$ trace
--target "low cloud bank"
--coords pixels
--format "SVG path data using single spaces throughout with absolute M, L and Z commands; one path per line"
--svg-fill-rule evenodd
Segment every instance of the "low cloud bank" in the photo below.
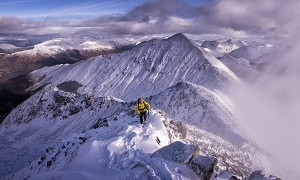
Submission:
M 289 32 L 289 37 L 285 41 L 290 47 L 279 56 L 273 59 L 271 64 L 266 69 L 262 75 L 251 81 L 241 83 L 241 84 L 232 88 L 232 97 L 241 118 L 241 122 L 245 128 L 258 144 L 286 163 L 288 167 L 293 168 L 296 172 L 300 172 L 300 168 L 299 164 L 300 158 L 299 154 L 300 150 L 299 132 L 300 128 L 300 63 L 299 59 L 300 45 L 300 37 L 297 32 L 300 27 L 298 20 L 300 16 L 298 12 L 294 11 L 295 7 L 300 7 L 299 3 L 295 3 L 293 8 L 287 9 L 283 7 L 279 11 L 284 16 L 286 15 L 292 17 L 288 22 L 284 22 L 290 26 L 282 28 Z M 279 19 L 280 14 L 276 15 Z M 287 1 L 289 4 L 291 1 Z
M 213 0 L 202 6 L 194 6 L 183 1 L 177 0 L 152 0 L 136 7 L 124 14 L 104 16 L 95 19 L 83 20 L 60 20 L 49 17 L 43 21 L 37 21 L 30 19 L 4 15 L 0 15 L 0 34 L 4 35 L 25 34 L 29 35 L 44 34 L 64 34 L 91 31 L 96 31 L 100 34 L 124 35 L 129 34 L 143 35 L 154 34 L 172 34 L 180 32 L 194 34 L 212 33 L 225 35 L 231 37 L 239 36 L 244 37 L 258 35 L 261 37 L 283 37 L 292 33 L 290 29 L 295 29 L 295 24 L 290 20 L 295 18 L 292 12 L 297 10 L 299 3 L 295 0 L 288 0 L 284 1 L 280 0 Z

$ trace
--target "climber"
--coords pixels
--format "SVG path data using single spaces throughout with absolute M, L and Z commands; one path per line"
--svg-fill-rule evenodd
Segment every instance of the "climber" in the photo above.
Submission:
M 138 98 L 138 100 L 136 104 L 136 110 L 140 118 L 141 125 L 142 124 L 146 122 L 146 118 L 147 110 L 149 111 L 151 108 L 149 104 L 142 98 Z

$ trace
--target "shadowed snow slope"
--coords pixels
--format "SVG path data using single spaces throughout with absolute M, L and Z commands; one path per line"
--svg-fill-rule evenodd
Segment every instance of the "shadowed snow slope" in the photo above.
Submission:
M 156 39 L 141 43 L 133 49 L 122 53 L 101 56 L 82 62 L 71 65 L 57 66 L 54 68 L 45 68 L 35 71 L 30 75 L 32 80 L 37 81 L 36 85 L 30 89 L 38 88 L 45 84 L 50 83 L 57 85 L 66 81 L 76 81 L 84 86 L 78 88 L 78 92 L 83 94 L 91 92 L 97 96 L 111 95 L 126 100 L 132 100 L 140 96 L 146 96 L 155 94 L 181 81 L 188 81 L 205 87 L 211 89 L 221 89 L 227 86 L 228 83 L 238 81 L 238 78 L 228 68 L 215 58 L 201 48 L 197 47 L 187 38 L 182 34 L 177 34 L 167 39 Z
M 243 78 L 247 78 L 252 76 L 256 73 L 258 73 L 256 69 L 247 59 L 240 57 L 241 58 L 236 58 L 230 55 L 231 54 L 227 54 L 225 55 L 219 59 L 222 63 L 223 63 L 239 77 Z

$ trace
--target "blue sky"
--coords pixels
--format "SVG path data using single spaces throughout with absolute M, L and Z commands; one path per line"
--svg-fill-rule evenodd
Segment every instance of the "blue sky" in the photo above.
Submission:
M 62 19 L 86 19 L 93 18 L 101 16 L 128 12 L 129 10 L 138 5 L 140 5 L 150 0 L 0 0 L 0 14 L 5 15 L 10 15 L 29 18 L 38 19 L 44 19 L 48 17 L 52 17 Z M 190 1 L 184 1 L 194 5 L 200 5 L 210 0 L 188 0 Z

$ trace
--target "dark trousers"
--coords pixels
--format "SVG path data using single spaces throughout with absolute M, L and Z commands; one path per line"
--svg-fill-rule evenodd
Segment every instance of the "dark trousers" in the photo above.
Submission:
M 146 110 L 145 112 L 141 112 L 140 115 L 140 121 L 142 125 L 146 120 Z

